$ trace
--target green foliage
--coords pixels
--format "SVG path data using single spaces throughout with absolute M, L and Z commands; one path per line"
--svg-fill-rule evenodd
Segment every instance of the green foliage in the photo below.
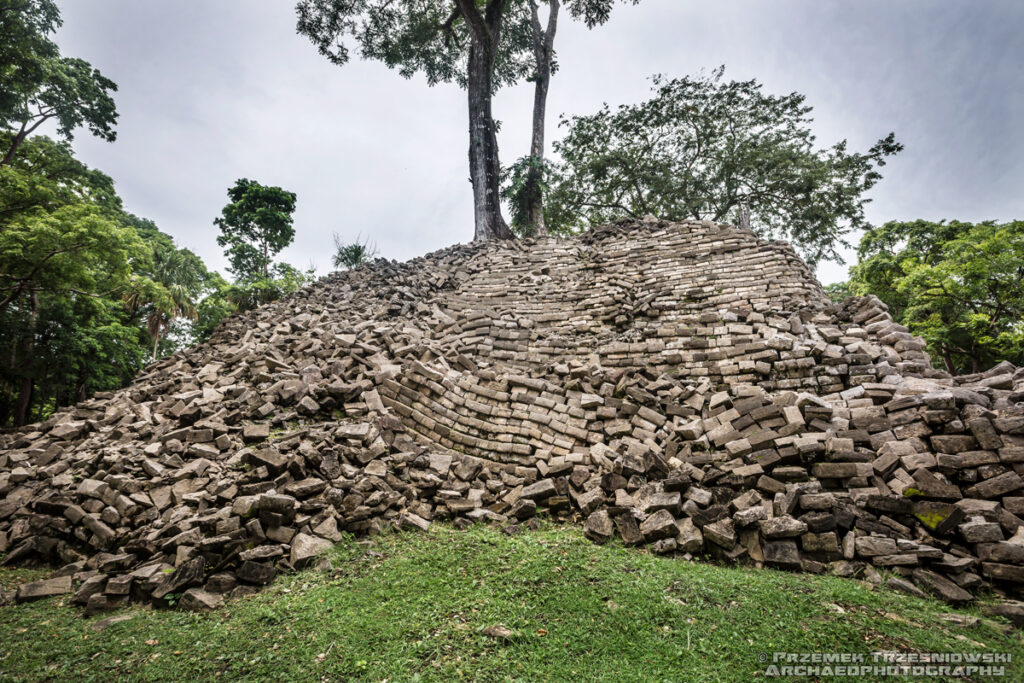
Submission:
M 355 50 L 362 59 L 380 61 L 407 78 L 422 73 L 430 84 L 454 82 L 463 87 L 467 85 L 466 61 L 470 42 L 469 30 L 457 5 L 450 0 L 407 0 L 401 3 L 390 0 L 300 0 L 297 5 L 297 31 L 308 38 L 327 59 L 338 66 L 347 63 Z M 495 57 L 494 88 L 509 86 L 533 76 L 536 68 L 533 57 L 533 28 L 531 22 L 530 0 L 476 0 L 480 11 L 503 11 L 501 44 Z M 569 0 L 566 4 L 570 15 L 592 28 L 607 21 L 616 0 Z M 624 0 L 636 5 L 640 0 Z
M 279 187 L 267 186 L 242 178 L 227 192 L 231 202 L 222 210 L 222 215 L 213 222 L 222 230 L 216 241 L 220 246 L 227 247 L 226 252 L 231 265 L 230 269 L 237 279 L 244 282 L 252 282 L 269 279 L 274 256 L 293 241 L 295 234 L 292 217 L 296 203 L 296 195 Z
M 180 318 L 193 319 L 197 317 L 197 301 L 210 276 L 201 260 L 189 250 L 175 248 L 171 240 L 158 240 L 154 237 L 151 242 L 152 256 L 148 263 L 138 269 L 125 299 L 133 316 L 142 313 L 145 317 L 147 331 L 154 341 L 152 355 L 153 361 L 159 356 L 159 344 L 163 333 L 169 329 L 173 321 Z
M 0 10 L 0 81 L 0 128 L 11 129 L 13 134 L 6 140 L 1 165 L 9 164 L 26 138 L 48 121 L 54 122 L 59 135 L 68 140 L 72 139 L 76 129 L 84 126 L 95 136 L 111 141 L 115 139 L 116 107 L 111 95 L 118 87 L 84 60 L 60 56 L 58 48 L 48 37 L 60 24 L 59 10 L 51 0 L 8 0 Z
M 547 195 L 550 190 L 553 176 L 551 162 L 541 158 L 527 156 L 519 159 L 503 172 L 502 197 L 509 205 L 511 212 L 511 228 L 519 237 L 532 237 L 537 227 L 530 224 L 528 212 L 531 200 L 536 201 Z M 537 183 L 529 182 L 531 173 L 536 173 Z
M 467 84 L 466 64 L 470 42 L 468 26 L 451 0 L 407 0 L 403 2 L 384 0 L 303 0 L 297 4 L 297 31 L 311 40 L 321 54 L 338 66 L 348 62 L 354 48 L 361 58 L 381 62 L 407 79 L 421 72 L 430 84 L 454 82 L 465 88 Z M 532 32 L 529 3 L 519 0 L 496 2 L 486 3 L 480 0 L 477 4 L 483 12 L 486 5 L 505 5 L 500 47 L 495 57 L 494 82 L 495 89 L 521 81 L 532 73 Z
M 850 282 L 845 281 L 843 282 L 833 283 L 825 286 L 824 290 L 831 300 L 838 303 L 844 301 L 847 297 L 855 295 Z
M 1024 222 L 997 223 L 931 222 L 919 220 L 911 222 L 891 222 L 865 233 L 858 250 L 859 263 L 851 269 L 851 287 L 856 294 L 874 294 L 888 304 L 895 318 L 926 340 L 933 358 L 951 372 L 977 372 L 1004 360 L 1024 364 Z
M 653 77 L 655 97 L 638 105 L 624 105 L 614 110 L 606 105 L 595 114 L 562 119 L 568 133 L 553 146 L 562 162 L 547 202 L 546 222 L 549 232 L 575 232 L 618 217 L 652 214 L 671 220 L 689 219 L 734 220 L 742 206 L 749 210 L 752 228 L 765 238 L 782 238 L 793 242 L 813 265 L 822 259 L 839 260 L 838 250 L 848 233 L 867 227 L 864 217 L 865 193 L 879 181 L 886 157 L 903 149 L 891 133 L 865 153 L 848 152 L 846 140 L 818 150 L 809 128 L 811 108 L 798 93 L 780 96 L 765 94 L 757 81 L 723 81 L 723 67 L 706 77 L 671 79 Z
M 88 618 L 60 597 L 8 606 L 0 623 L 0 677 L 14 680 L 179 681 L 183 680 L 536 681 L 747 681 L 763 679 L 768 664 L 759 660 L 760 652 L 818 652 L 864 654 L 881 651 L 1007 653 L 1006 681 L 1024 677 L 1024 650 L 1018 632 L 972 608 L 960 608 L 839 577 L 719 566 L 654 555 L 613 542 L 598 547 L 572 528 L 550 528 L 511 536 L 480 524 L 462 533 L 437 523 L 425 533 L 381 533 L 366 547 L 348 535 L 328 556 L 335 568 L 331 573 L 312 569 L 282 575 L 262 594 L 233 600 L 213 614 L 132 608 Z M 46 575 L 0 568 L 0 587 Z M 507 640 L 486 636 L 482 630 L 499 624 L 512 631 Z M 128 619 L 102 630 L 96 626 L 111 615 Z
M 239 280 L 227 289 L 226 299 L 233 307 L 233 312 L 241 312 L 253 309 L 262 304 L 279 299 L 300 289 L 316 280 L 315 271 L 312 267 L 306 271 L 302 271 L 286 263 L 279 263 L 274 265 L 267 277 L 250 280 Z
M 140 255 L 142 244 L 135 232 L 110 219 L 102 208 L 86 203 L 65 205 L 52 211 L 35 210 L 19 213 L 5 221 L 0 236 L 0 311 L 12 303 L 40 293 L 59 295 L 77 294 L 82 296 L 112 294 L 126 285 L 131 274 L 131 261 Z
M 375 245 L 371 245 L 368 241 L 360 242 L 358 235 L 355 243 L 345 244 L 339 234 L 335 233 L 334 237 L 335 253 L 332 260 L 334 267 L 350 269 L 360 267 L 378 255 L 378 251 Z
M 6 0 L 0 8 L 0 86 L 0 126 L 6 127 L 17 120 L 17 112 L 23 108 L 25 99 L 38 91 L 45 78 L 47 61 L 59 58 L 59 48 L 47 37 L 56 31 L 61 24 L 59 9 L 53 0 Z
M 33 210 L 52 210 L 71 203 L 89 203 L 115 212 L 121 208 L 121 201 L 114 190 L 113 181 L 101 172 L 90 168 L 74 157 L 69 144 L 55 141 L 47 136 L 36 136 L 23 143 L 17 154 L 9 164 L 0 166 L 0 226 L 16 214 Z M 11 132 L 0 132 L 0 148 L 8 147 L 13 136 Z
M 195 318 L 192 322 L 192 335 L 194 340 L 198 342 L 204 342 L 208 340 L 221 322 L 232 314 L 236 312 L 237 308 L 231 297 L 232 285 L 217 273 L 210 273 L 206 280 L 205 296 L 201 299 L 197 307 Z
M 64 57 L 49 37 L 61 23 L 57 5 L 51 0 L 0 0 L 0 199 L 0 349 L 0 426 L 42 418 L 56 408 L 86 398 L 94 392 L 122 387 L 146 362 L 191 340 L 179 321 L 198 316 L 197 301 L 213 279 L 195 253 L 179 248 L 150 221 L 124 212 L 111 178 L 75 159 L 68 142 L 81 126 L 102 139 L 113 140 L 117 114 L 111 94 L 117 86 L 83 60 Z M 46 122 L 54 124 L 61 141 L 32 134 Z M 207 306 L 205 324 L 212 325 L 213 306 Z

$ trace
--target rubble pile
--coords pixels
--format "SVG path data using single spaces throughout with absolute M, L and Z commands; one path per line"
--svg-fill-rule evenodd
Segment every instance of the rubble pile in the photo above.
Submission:
M 137 600 L 204 610 L 271 582 L 278 573 L 309 565 L 344 532 L 372 535 L 386 526 L 421 531 L 437 520 L 490 523 L 514 533 L 542 514 L 579 522 L 589 538 L 601 544 L 614 537 L 661 554 L 884 580 L 897 589 L 968 603 L 981 588 L 1019 598 L 1024 578 L 1024 371 L 1004 363 L 983 374 L 954 377 L 933 369 L 922 341 L 894 322 L 879 299 L 855 297 L 834 305 L 790 246 L 760 240 L 748 231 L 706 222 L 669 223 L 649 219 L 611 224 L 576 238 L 462 244 L 400 265 L 382 260 L 353 271 L 333 274 L 294 295 L 226 321 L 210 341 L 153 364 L 125 389 L 95 397 L 26 429 L 0 436 L 0 551 L 9 565 L 44 562 L 61 565 L 51 578 L 22 586 L 0 602 L 68 593 L 91 614 Z

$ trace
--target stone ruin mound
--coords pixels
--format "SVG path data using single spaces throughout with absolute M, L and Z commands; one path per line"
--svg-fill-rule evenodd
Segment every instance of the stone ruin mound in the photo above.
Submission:
M 288 298 L 226 321 L 209 342 L 177 353 L 147 368 L 130 386 L 62 410 L 44 422 L 0 437 L 0 548 L 8 563 L 48 562 L 63 566 L 48 579 L 21 586 L 7 601 L 69 592 L 92 613 L 137 600 L 202 609 L 271 582 L 277 573 L 308 565 L 343 531 L 371 535 L 385 526 L 424 530 L 435 520 L 491 523 L 513 532 L 541 513 L 581 523 L 588 537 L 601 544 L 613 537 L 656 553 L 883 580 L 907 592 L 929 591 L 953 602 L 968 602 L 982 588 L 1019 598 L 1024 579 L 1024 373 L 1006 363 L 980 375 L 951 377 L 932 368 L 922 341 L 897 324 L 875 297 L 831 303 L 803 262 L 788 245 L 759 240 L 750 232 L 707 222 L 668 223 L 651 220 L 610 224 L 578 238 L 460 245 L 400 264 L 380 260 L 359 270 L 334 274 Z

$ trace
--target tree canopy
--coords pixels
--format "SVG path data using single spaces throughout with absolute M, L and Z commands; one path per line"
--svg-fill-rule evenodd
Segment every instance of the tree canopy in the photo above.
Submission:
M 798 247 L 812 265 L 823 259 L 839 260 L 838 249 L 846 245 L 845 235 L 867 227 L 864 212 L 866 193 L 882 178 L 878 168 L 902 148 L 891 133 L 864 153 L 850 152 L 846 140 L 819 149 L 810 128 L 812 110 L 799 93 L 777 96 L 765 93 L 757 80 L 726 81 L 721 67 L 707 77 L 653 78 L 655 96 L 644 103 L 610 108 L 607 104 L 595 114 L 562 119 L 567 135 L 553 146 L 561 161 L 551 185 L 546 218 L 550 231 L 571 232 L 618 217 L 651 214 L 668 219 L 707 219 L 740 223 L 740 211 L 749 212 L 750 227 L 764 237 L 788 239 Z
M 237 278 L 247 281 L 269 278 L 274 256 L 293 241 L 295 234 L 292 215 L 296 205 L 296 195 L 279 187 L 268 186 L 243 178 L 227 191 L 230 201 L 223 209 L 221 216 L 214 221 L 221 231 L 217 239 L 218 244 L 226 249 L 231 271 Z
M 977 372 L 1004 360 L 1024 364 L 1024 222 L 995 223 L 935 222 L 919 220 L 908 222 L 891 222 L 868 231 L 861 240 L 858 251 L 859 263 L 851 269 L 851 278 L 848 288 L 854 294 L 875 294 L 888 305 L 895 318 L 926 340 L 933 358 L 951 372 Z
M 9 164 L 25 140 L 47 121 L 54 121 L 59 135 L 69 141 L 77 129 L 84 126 L 94 135 L 111 142 L 116 136 L 114 128 L 118 115 L 112 95 L 118 86 L 83 59 L 64 57 L 49 36 L 61 25 L 58 7 L 52 0 L 5 0 L 0 7 L 0 91 L 0 127 L 11 130 L 12 134 L 5 139 L 0 166 Z
M 539 24 L 537 0 L 408 0 L 396 3 L 391 0 L 299 0 L 297 30 L 311 40 L 321 54 L 337 65 L 346 64 L 354 52 L 366 59 L 380 61 L 407 78 L 422 72 L 430 85 L 453 81 L 467 89 L 469 110 L 469 165 L 474 197 L 475 239 L 506 239 L 514 236 L 506 224 L 501 209 L 501 169 L 496 134 L 497 126 L 491 111 L 491 97 L 499 88 L 527 79 L 537 81 L 537 96 L 534 111 L 534 132 L 530 158 L 543 155 L 543 125 L 548 79 L 556 66 L 552 44 L 559 1 L 547 0 L 551 14 L 546 32 Z M 567 0 L 568 13 L 592 27 L 605 22 L 617 0 Z M 534 172 L 525 175 L 521 200 L 530 207 L 539 207 L 542 188 Z M 539 208 L 531 208 L 525 212 L 535 217 Z

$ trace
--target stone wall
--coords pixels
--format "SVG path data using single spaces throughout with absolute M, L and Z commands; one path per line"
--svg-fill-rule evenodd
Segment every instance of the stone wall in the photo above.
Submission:
M 128 388 L 95 398 L 0 441 L 0 548 L 9 563 L 47 561 L 65 565 L 48 581 L 21 587 L 20 600 L 69 590 L 93 612 L 134 599 L 162 602 L 181 592 L 184 606 L 203 608 L 270 581 L 277 572 L 306 565 L 342 531 L 373 533 L 385 524 L 425 530 L 433 520 L 484 521 L 515 531 L 541 511 L 584 524 L 585 534 L 601 543 L 613 536 L 659 553 L 882 579 L 906 591 L 928 590 L 961 602 L 985 585 L 1014 597 L 1024 582 L 1024 374 L 1006 363 L 982 375 L 953 378 L 932 368 L 922 342 L 893 321 L 877 298 L 857 298 L 833 305 L 792 248 L 725 225 L 647 221 L 606 225 L 579 238 L 459 245 L 400 265 L 381 260 L 357 271 L 334 274 L 293 296 L 226 321 L 210 341 L 152 365 Z

